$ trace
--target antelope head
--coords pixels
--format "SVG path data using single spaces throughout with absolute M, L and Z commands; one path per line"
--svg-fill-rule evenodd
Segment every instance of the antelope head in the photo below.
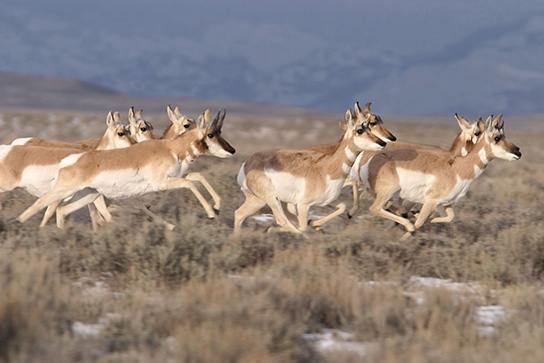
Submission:
M 515 161 L 520 159 L 522 155 L 519 148 L 507 139 L 504 132 L 504 122 L 502 119 L 502 113 L 493 119 L 493 116 L 488 117 L 485 123 L 485 130 L 483 136 L 487 145 L 489 145 L 491 157 L 498 158 L 510 161 Z
M 221 116 L 221 110 L 210 124 L 210 111 L 209 109 L 200 115 L 196 123 L 198 132 L 199 139 L 206 153 L 222 158 L 230 157 L 235 153 L 235 149 L 221 136 L 221 131 L 226 113 L 226 109 Z
M 107 116 L 106 121 L 107 129 L 102 137 L 99 142 L 103 144 L 105 149 L 122 148 L 127 147 L 136 143 L 136 141 L 131 135 L 130 131 L 125 128 L 126 127 L 119 123 L 120 117 L 119 111 L 114 113 L 110 111 Z
M 361 109 L 358 102 L 356 102 L 354 108 L 356 118 L 359 122 L 366 123 L 372 134 L 373 134 L 381 139 L 386 142 L 391 141 L 396 141 L 396 137 L 392 134 L 383 126 L 383 122 L 380 116 L 373 114 L 370 110 L 370 102 L 365 105 L 363 109 Z
M 477 122 L 471 124 L 466 118 L 462 117 L 455 113 L 455 117 L 461 130 L 461 131 L 455 142 L 461 142 L 461 155 L 463 156 L 469 153 L 476 143 L 479 137 L 482 133 L 484 129 L 484 125 L 481 119 Z
M 177 106 L 174 110 L 168 104 L 167 109 L 168 117 L 172 123 L 165 131 L 162 138 L 173 138 L 179 135 L 184 133 L 194 125 L 195 125 L 195 121 L 182 114 Z
M 344 123 L 340 123 L 340 127 L 344 130 L 344 138 L 350 138 L 359 151 L 368 150 L 377 151 L 381 150 L 386 146 L 386 142 L 381 139 L 372 133 L 367 123 L 361 123 L 355 118 L 350 109 L 345 112 Z
M 137 142 L 153 139 L 157 139 L 156 135 L 153 132 L 153 126 L 147 121 L 142 118 L 143 109 L 136 112 L 134 111 L 134 107 L 131 107 L 128 112 L 129 129 L 132 136 Z

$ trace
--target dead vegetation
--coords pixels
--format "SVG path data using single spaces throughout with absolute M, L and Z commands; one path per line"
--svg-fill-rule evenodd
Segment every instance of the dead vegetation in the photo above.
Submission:
M 516 164 L 495 160 L 456 207 L 455 221 L 446 225 L 426 225 L 407 241 L 398 241 L 404 232 L 368 212 L 369 199 L 364 199 L 362 208 L 351 221 L 345 215 L 325 226 L 323 233 L 309 233 L 309 239 L 288 234 L 264 234 L 267 223 L 249 218 L 240 242 L 230 240 L 234 210 L 244 201 L 235 179 L 240 164 L 253 151 L 270 147 L 290 147 L 333 142 L 341 136 L 336 120 L 276 119 L 227 119 L 223 132 L 239 153 L 231 160 L 200 158 L 193 171 L 202 171 L 223 199 L 223 208 L 217 220 L 209 220 L 195 198 L 186 191 L 171 192 L 166 204 L 159 205 L 160 195 L 149 195 L 141 199 L 179 228 L 169 231 L 138 214 L 113 214 L 117 223 L 92 234 L 86 211 L 70 215 L 66 230 L 57 230 L 52 223 L 40 231 L 38 215 L 22 225 L 14 220 L 34 199 L 21 189 L 3 195 L 0 227 L 0 361 L 85 361 L 285 362 L 451 362 L 514 361 L 537 362 L 544 360 L 544 211 L 544 168 L 542 163 L 541 132 L 527 132 L 508 127 L 516 121 L 506 118 L 506 135 L 521 148 L 524 157 Z M 104 115 L 49 114 L 46 134 L 35 134 L 39 120 L 35 113 L 14 112 L 1 114 L 4 124 L 12 128 L 5 135 L 53 137 L 58 130 L 69 140 L 94 136 L 102 131 Z M 451 117 L 451 126 L 391 123 L 384 117 L 387 127 L 401 140 L 448 145 L 455 135 L 455 120 Z M 166 115 L 150 116 L 157 131 L 166 126 Z M 81 132 L 77 119 L 97 123 L 95 128 Z M 448 280 L 448 284 L 425 284 L 420 277 Z M 12 125 L 14 116 L 25 125 L 22 133 Z M 328 347 L 321 338 L 326 334 L 336 343 Z M 60 120 L 72 130 L 50 120 Z M 347 190 L 341 197 L 349 202 Z

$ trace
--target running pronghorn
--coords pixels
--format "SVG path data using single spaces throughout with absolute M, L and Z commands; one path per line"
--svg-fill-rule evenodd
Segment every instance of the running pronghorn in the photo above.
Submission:
M 209 216 L 215 213 L 191 181 L 183 178 L 192 162 L 201 155 L 207 154 L 222 158 L 232 156 L 236 150 L 220 135 L 225 113 L 220 114 L 210 123 L 210 114 L 209 109 L 198 118 L 196 126 L 176 138 L 168 140 L 149 140 L 124 149 L 101 151 L 93 151 L 72 155 L 64 159 L 60 166 L 56 180 L 51 190 L 37 201 L 19 216 L 19 221 L 23 222 L 43 208 L 72 195 L 81 190 L 89 188 L 111 199 L 120 199 L 144 194 L 155 191 L 183 188 L 189 188 L 204 206 Z M 99 195 L 92 192 L 90 198 L 82 198 L 77 202 L 85 205 Z
M 439 151 L 440 150 L 449 153 L 451 157 L 464 156 L 472 149 L 478 139 L 484 128 L 484 124 L 481 120 L 471 124 L 466 119 L 455 114 L 456 119 L 460 128 L 460 132 L 454 140 L 450 147 L 442 146 L 435 146 L 415 143 L 401 142 L 388 143 L 384 151 L 403 150 L 415 150 L 422 149 Z M 353 174 L 347 179 L 352 183 L 353 197 L 353 206 L 348 212 L 348 217 L 351 218 L 359 208 L 359 193 L 358 189 L 359 185 L 357 181 L 358 166 L 366 163 L 376 152 L 368 152 L 366 153 L 361 153 L 356 160 L 354 165 Z M 409 211 L 414 204 L 404 202 L 403 206 L 396 206 L 401 211 Z
M 430 222 L 446 222 L 452 220 L 454 215 L 451 205 L 465 195 L 472 182 L 481 175 L 489 162 L 496 158 L 513 161 L 521 158 L 521 153 L 518 147 L 506 139 L 504 131 L 504 124 L 502 114 L 494 119 L 490 117 L 486 120 L 483 133 L 478 139 L 470 152 L 465 156 L 452 157 L 449 153 L 438 152 L 431 150 L 416 149 L 410 150 L 395 150 L 376 153 L 365 163 L 354 166 L 355 175 L 364 186 L 375 194 L 376 198 L 370 209 L 373 213 L 403 225 L 407 231 L 403 238 L 410 236 L 416 229 L 420 228 L 429 216 L 437 207 L 445 209 L 446 217 L 433 218 Z M 422 203 L 422 208 L 414 224 L 409 219 L 398 216 L 388 211 L 384 207 L 388 201 L 397 195 L 403 199 L 413 203 Z
M 371 133 L 367 123 L 356 122 L 349 108 L 345 115 L 345 123 L 339 123 L 345 134 L 332 155 L 326 155 L 319 151 L 299 149 L 284 149 L 258 152 L 252 155 L 242 166 L 238 175 L 238 182 L 246 198 L 244 204 L 235 211 L 234 230 L 235 235 L 239 234 L 243 221 L 266 205 L 270 206 L 281 231 L 288 231 L 296 233 L 303 233 L 307 229 L 309 209 L 312 205 L 324 206 L 337 199 L 347 176 L 357 155 L 363 150 L 380 150 L 384 148 L 386 143 Z M 294 205 L 298 219 L 298 228 L 293 225 L 285 213 L 281 203 L 289 203 Z M 324 223 L 330 218 L 334 217 L 336 211 L 333 216 L 328 216 L 319 221 Z M 341 204 L 336 207 L 341 210 Z
M 52 181 L 56 174 L 60 161 L 65 157 L 75 153 L 81 153 L 82 150 L 65 146 L 56 148 L 40 146 L 29 146 L 25 145 L 0 145 L 0 176 L 0 193 L 12 190 L 18 187 L 24 188 L 34 196 L 40 197 L 50 190 Z M 95 143 L 96 147 L 103 150 L 127 147 L 135 143 L 123 126 L 118 123 L 119 115 L 109 112 L 106 120 L 107 128 L 103 136 Z M 38 140 L 42 140 L 44 145 L 47 144 L 47 140 L 33 138 L 30 142 L 32 144 Z
M 177 106 L 174 111 L 168 104 L 167 111 L 171 124 L 164 132 L 160 139 L 171 139 L 184 133 L 195 124 L 194 120 L 187 117 L 181 113 Z M 197 181 L 201 183 L 211 196 L 214 202 L 213 208 L 214 212 L 208 215 L 213 219 L 220 209 L 221 201 L 220 197 L 210 184 L 201 173 L 193 172 L 184 176 L 184 178 L 193 182 Z M 77 193 L 80 195 L 69 203 L 62 206 L 57 209 L 57 226 L 63 229 L 66 216 L 78 209 L 84 206 L 80 202 L 76 202 L 79 198 L 97 191 L 86 190 L 85 193 Z M 165 225 L 170 230 L 174 229 L 175 225 L 167 222 L 162 218 L 149 210 L 141 201 L 129 199 L 129 207 L 142 212 L 156 221 Z M 100 206 L 99 211 L 103 216 L 105 222 L 112 222 L 111 214 L 106 210 L 104 213 L 105 204 L 103 196 L 99 196 L 94 202 L 95 205 Z M 137 119 L 141 115 L 141 111 L 131 116 L 130 111 L 129 112 L 129 122 L 136 126 L 137 122 L 130 120 Z M 150 129 L 148 122 L 145 125 L 139 124 L 134 133 L 143 132 L 142 128 Z M 153 133 L 146 132 L 148 139 L 155 139 L 157 138 Z M 166 191 L 158 205 L 162 205 L 167 196 L 168 191 Z M 87 196 L 87 200 L 93 197 Z M 206 208 L 204 203 L 202 207 Z
M 120 147 L 126 147 L 127 143 L 126 140 L 130 137 L 130 133 L 119 123 L 120 117 L 120 112 L 111 113 L 111 111 L 107 118 L 106 123 L 108 127 L 105 133 L 99 138 L 88 139 L 73 143 L 68 142 L 31 137 L 21 138 L 16 139 L 9 145 L 18 146 L 35 146 L 59 148 L 64 148 L 77 149 L 86 151 L 91 150 L 104 150 L 117 147 L 116 145 L 123 145 Z
M 136 142 L 140 142 L 157 138 L 153 131 L 153 127 L 151 123 L 142 118 L 143 109 L 136 112 L 132 106 L 128 112 L 128 118 L 129 124 L 124 128 Z M 67 215 L 75 211 L 70 206 L 78 199 L 89 193 L 89 190 L 84 193 L 79 193 L 72 197 L 69 202 L 59 207 L 54 204 L 48 207 L 41 222 L 40 227 L 44 227 L 55 212 L 57 213 L 57 224 L 64 225 L 64 221 Z M 89 206 L 92 224 L 92 229 L 96 230 L 99 224 L 112 220 L 112 216 L 107 207 L 104 197 L 100 195 Z M 97 143 L 99 139 L 86 139 L 73 144 L 41 139 L 31 139 L 30 143 L 41 143 L 44 145 L 51 145 L 56 144 L 60 147 L 76 147 L 86 151 L 91 149 L 88 148 Z M 135 207 L 147 213 L 150 217 L 158 219 L 165 223 L 162 219 L 149 211 L 143 205 L 138 204 Z M 120 116 L 117 111 L 114 115 L 117 122 L 120 118 Z M 96 150 L 105 150 L 110 148 L 102 148 L 100 147 Z

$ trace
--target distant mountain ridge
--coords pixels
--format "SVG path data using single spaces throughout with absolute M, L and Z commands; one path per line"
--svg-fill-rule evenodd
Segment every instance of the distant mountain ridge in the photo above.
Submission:
M 124 110 L 133 106 L 139 109 L 144 109 L 145 113 L 164 113 L 168 104 L 180 107 L 184 113 L 194 116 L 208 108 L 215 110 L 226 108 L 229 115 L 264 117 L 268 116 L 279 117 L 315 117 L 324 118 L 337 117 L 338 115 L 324 111 L 292 107 L 224 100 L 214 100 L 168 97 L 142 97 L 128 95 L 110 88 L 84 81 L 65 78 L 7 73 L 0 72 L 0 107 L 12 108 L 31 109 L 87 111 L 95 111 L 106 112 L 110 110 Z

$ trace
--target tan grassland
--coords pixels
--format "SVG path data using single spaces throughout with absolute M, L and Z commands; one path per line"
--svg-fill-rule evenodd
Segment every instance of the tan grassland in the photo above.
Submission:
M 93 234 L 86 210 L 69 216 L 66 230 L 58 230 L 53 223 L 39 230 L 40 214 L 21 225 L 15 218 L 35 200 L 22 189 L 3 194 L 0 215 L 0 362 L 498 362 L 544 362 L 544 122 L 540 116 L 504 116 L 507 137 L 522 149 L 523 157 L 519 162 L 493 161 L 455 208 L 456 218 L 448 225 L 426 225 L 409 240 L 398 241 L 405 231 L 368 212 L 370 197 L 364 196 L 361 210 L 350 220 L 344 215 L 325 226 L 322 232 L 308 232 L 308 238 L 286 234 L 264 234 L 269 222 L 248 218 L 240 242 L 231 241 L 233 212 L 244 200 L 235 179 L 241 163 L 254 151 L 278 147 L 299 147 L 334 142 L 342 135 L 336 118 L 277 117 L 255 111 L 255 117 L 227 114 L 222 135 L 238 150 L 234 158 L 224 160 L 202 156 L 191 171 L 201 171 L 222 197 L 222 210 L 217 220 L 209 220 L 197 200 L 186 190 L 171 192 L 167 201 L 161 205 L 161 193 L 147 195 L 141 200 L 178 228 L 171 232 L 140 214 L 114 213 L 115 223 Z M 100 135 L 104 131 L 107 108 L 102 113 L 0 109 L 0 143 L 7 144 L 17 137 L 34 136 L 71 141 Z M 392 118 L 382 115 L 386 127 L 400 140 L 448 146 L 458 132 L 454 116 L 435 119 Z M 159 135 L 169 123 L 166 114 L 147 114 Z M 499 318 L 482 319 L 485 311 L 499 311 Z M 320 343 L 325 333 L 333 337 L 331 347 Z M 333 207 L 313 210 L 316 216 L 331 212 Z M 349 203 L 351 196 L 347 189 L 340 197 Z M 446 283 L 426 284 L 421 281 L 440 281 Z

